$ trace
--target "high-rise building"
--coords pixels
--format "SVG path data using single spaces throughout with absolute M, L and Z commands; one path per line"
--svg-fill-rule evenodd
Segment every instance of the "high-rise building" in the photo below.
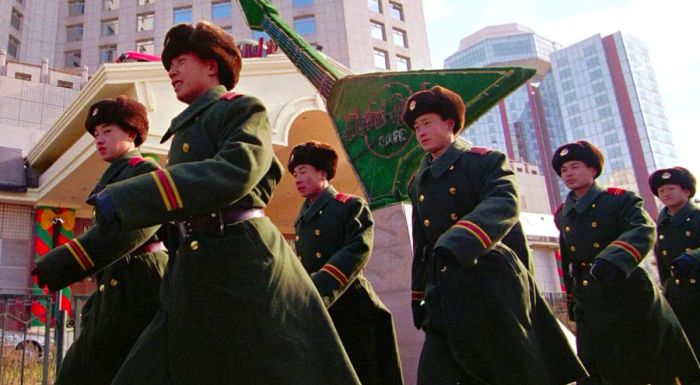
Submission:
M 166 31 L 174 24 L 202 20 L 211 20 L 234 35 L 238 40 L 268 38 L 264 33 L 251 31 L 247 26 L 237 1 L 207 0 L 181 0 L 177 1 L 153 0 L 63 0 L 55 1 L 33 0 L 11 0 L 0 2 L 0 41 L 8 41 L 2 48 L 6 49 L 10 58 L 33 64 L 40 64 L 43 57 L 49 58 L 51 67 L 80 68 L 87 66 L 92 74 L 103 63 L 113 61 L 121 52 L 138 51 L 154 54 L 160 53 Z M 402 70 L 427 68 L 431 66 L 422 2 L 418 0 L 272 0 L 283 18 L 300 34 L 330 57 L 357 72 L 371 72 L 379 70 Z
M 577 139 L 588 139 L 600 147 L 606 158 L 606 166 L 599 180 L 603 184 L 616 186 L 637 191 L 645 198 L 647 210 L 654 216 L 658 212 L 654 198 L 647 184 L 649 173 L 657 168 L 676 165 L 678 161 L 673 151 L 672 134 L 668 125 L 648 51 L 644 43 L 621 32 L 606 36 L 595 35 L 565 48 L 537 35 L 534 31 L 516 24 L 510 24 L 485 28 L 463 39 L 457 52 L 445 60 L 445 68 L 473 66 L 523 65 L 534 67 L 539 71 L 534 78 L 474 124 L 463 136 L 477 144 L 494 147 L 508 154 L 512 159 L 537 165 L 545 172 L 550 199 L 554 208 L 564 199 L 566 191 L 549 164 L 553 152 L 560 144 Z

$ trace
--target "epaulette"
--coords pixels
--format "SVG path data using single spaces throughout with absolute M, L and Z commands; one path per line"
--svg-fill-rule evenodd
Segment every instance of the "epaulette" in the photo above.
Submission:
M 614 187 L 609 187 L 611 188 L 607 188 L 606 192 L 612 195 L 619 196 L 623 195 L 626 191 L 625 189 Z
M 130 166 L 135 167 L 144 162 L 145 162 L 145 159 L 141 157 L 131 157 L 128 162 Z
M 344 204 L 350 201 L 353 197 L 353 196 L 348 194 L 342 193 L 337 193 L 337 194 L 335 197 L 336 200 Z
M 469 151 L 483 156 L 484 155 L 486 155 L 492 151 L 492 149 L 486 147 L 476 146 L 472 146 Z
M 243 96 L 243 94 L 237 93 L 233 91 L 230 91 L 225 93 L 220 96 L 220 100 L 224 100 L 231 101 L 241 96 Z
M 554 216 L 556 217 L 557 215 L 561 210 L 564 206 L 564 203 L 562 203 L 554 210 L 553 215 Z

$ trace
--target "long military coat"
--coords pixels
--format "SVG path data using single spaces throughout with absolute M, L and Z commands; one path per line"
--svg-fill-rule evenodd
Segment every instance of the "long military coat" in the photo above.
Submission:
M 135 254 L 133 249 L 145 242 L 155 241 L 156 226 L 144 229 L 106 236 L 93 227 L 85 233 L 48 253 L 38 264 L 54 290 L 64 286 L 76 277 L 71 272 L 93 270 L 96 263 L 106 259 L 112 260 L 127 255 L 96 274 L 97 289 L 89 298 L 82 310 L 81 320 L 83 327 L 80 335 L 67 352 L 56 380 L 55 384 L 76 385 L 109 385 L 136 340 L 150 322 L 160 306 L 158 295 L 168 256 L 164 251 Z M 110 184 L 159 169 L 155 162 L 144 160 L 136 150 L 126 153 L 111 163 L 92 192 L 92 197 Z
M 444 318 L 446 330 L 435 331 L 445 334 L 450 355 L 468 375 L 468 383 L 529 385 L 565 384 L 585 375 L 585 371 L 571 349 L 553 314 L 536 287 L 534 279 L 511 249 L 500 242 L 518 220 L 518 202 L 514 176 L 503 153 L 474 147 L 458 138 L 441 157 L 433 161 L 430 155 L 426 155 L 408 189 L 413 208 L 413 242 L 414 254 L 412 288 L 413 301 L 424 300 L 426 316 L 423 326 L 429 339 L 435 318 Z M 443 247 L 456 257 L 458 265 L 435 259 L 432 250 Z M 441 380 L 430 380 L 431 384 L 439 384 Z
M 305 201 L 295 222 L 296 238 L 295 246 L 299 258 L 326 303 L 330 305 L 329 312 L 362 385 L 399 385 L 403 383 L 398 347 L 391 313 L 375 294 L 370 283 L 361 273 L 369 260 L 373 244 L 374 226 L 371 212 L 367 204 L 357 197 L 338 192 L 330 185 L 315 202 Z
M 357 385 L 358 381 L 322 301 L 309 277 L 278 230 L 267 217 L 258 217 L 226 226 L 217 234 L 218 225 L 209 232 L 193 233 L 181 239 L 176 252 L 172 249 L 161 295 L 164 305 L 137 342 L 112 384 L 199 384 L 348 384 Z M 270 127 L 265 108 L 256 98 L 226 92 L 224 86 L 216 86 L 198 98 L 173 120 L 163 140 L 173 137 L 169 153 L 169 167 L 108 186 L 104 191 L 111 195 L 122 228 L 131 229 L 204 215 L 226 208 L 235 210 L 262 209 L 267 205 L 284 169 L 273 153 Z
M 667 209 L 662 209 L 657 222 L 657 241 L 654 249 L 661 281 L 664 285 L 664 293 L 675 313 L 681 322 L 696 355 L 700 352 L 700 275 L 694 274 L 687 278 L 672 278 L 670 268 L 672 260 L 684 253 L 691 256 L 700 262 L 700 208 L 690 202 L 674 215 L 670 215 Z
M 577 346 L 583 362 L 604 380 L 616 384 L 645 384 L 697 373 L 698 365 L 677 319 L 645 271 L 637 266 L 651 249 L 655 234 L 654 223 L 643 208 L 643 201 L 636 193 L 616 188 L 604 189 L 595 183 L 586 194 L 578 200 L 571 191 L 562 207 L 555 213 L 555 220 L 560 232 L 560 244 L 563 264 L 572 274 L 565 281 L 568 293 L 574 297 L 574 319 L 577 323 Z M 609 283 L 601 283 L 590 277 L 588 264 L 598 257 L 612 263 L 623 271 L 628 277 Z

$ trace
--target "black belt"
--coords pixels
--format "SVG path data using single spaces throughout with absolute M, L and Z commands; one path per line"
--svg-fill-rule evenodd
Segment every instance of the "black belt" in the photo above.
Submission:
M 219 210 L 203 215 L 191 218 L 187 220 L 178 223 L 181 235 L 185 236 L 194 233 L 206 233 L 212 235 L 223 235 L 225 227 L 255 218 L 266 216 L 263 209 L 233 209 L 232 208 Z

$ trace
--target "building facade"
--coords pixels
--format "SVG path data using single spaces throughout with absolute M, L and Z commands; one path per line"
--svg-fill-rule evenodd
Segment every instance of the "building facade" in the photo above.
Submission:
M 0 42 L 5 42 L 0 48 L 6 49 L 10 58 L 29 63 L 40 64 L 43 58 L 49 58 L 52 67 L 79 68 L 87 66 L 93 74 L 101 64 L 111 62 L 122 52 L 135 51 L 157 54 L 161 52 L 165 33 L 173 24 L 203 20 L 211 20 L 234 35 L 238 40 L 267 38 L 266 34 L 249 30 L 237 1 L 207 0 L 73 0 L 46 1 L 41 0 L 7 0 L 0 3 Z M 418 0 L 271 0 L 288 24 L 327 55 L 356 72 L 371 72 L 385 70 L 425 69 L 431 66 L 422 2 Z
M 513 159 L 539 166 L 546 178 L 547 189 L 553 209 L 562 202 L 567 191 L 549 164 L 553 151 L 563 143 L 579 139 L 588 139 L 600 147 L 606 158 L 606 165 L 599 180 L 603 184 L 616 186 L 637 191 L 645 198 L 646 208 L 654 217 L 658 212 L 655 200 L 647 184 L 649 173 L 658 168 L 677 165 L 678 160 L 673 151 L 673 141 L 646 44 L 621 32 L 606 36 L 595 35 L 570 46 L 563 47 L 537 35 L 531 30 L 516 23 L 485 28 L 463 39 L 457 52 L 445 60 L 445 67 L 520 65 L 535 67 L 539 72 L 533 79 L 506 99 L 495 109 L 484 116 L 465 132 L 463 136 L 477 144 L 493 147 L 505 152 Z

